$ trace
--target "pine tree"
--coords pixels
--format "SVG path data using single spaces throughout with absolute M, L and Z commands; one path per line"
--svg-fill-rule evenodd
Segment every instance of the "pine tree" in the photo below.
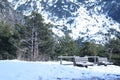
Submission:
M 14 44 L 11 44 L 11 39 L 14 39 L 15 33 L 11 26 L 10 25 L 6 23 L 4 24 L 0 23 L 0 59 L 12 59 L 16 58 L 16 47 L 12 45 Z
M 33 60 L 47 60 L 51 59 L 52 56 L 51 56 L 54 50 L 53 51 L 54 40 L 52 36 L 51 26 L 52 28 L 52 26 L 49 22 L 48 24 L 44 23 L 44 21 L 41 15 L 36 12 L 33 11 L 31 15 L 26 17 L 26 23 L 25 23 L 26 25 L 24 31 L 21 32 L 23 32 L 20 42 L 21 42 L 22 50 L 23 48 L 25 52 L 21 55 L 22 57 L 23 55 L 24 59 Z
M 65 32 L 65 36 L 64 36 L 60 38 L 55 50 L 56 51 L 56 55 L 60 55 L 71 56 L 76 55 L 77 51 L 77 48 L 75 43 L 73 39 L 69 36 L 68 32 Z
M 80 55 L 83 56 L 89 56 L 93 55 L 93 56 L 97 55 L 97 51 L 98 53 L 97 49 L 97 45 L 95 43 L 89 42 L 84 42 L 80 51 Z

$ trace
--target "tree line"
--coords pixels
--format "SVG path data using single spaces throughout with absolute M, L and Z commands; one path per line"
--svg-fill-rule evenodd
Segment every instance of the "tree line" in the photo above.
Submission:
M 69 36 L 69 31 L 65 31 L 65 35 L 61 37 L 57 38 L 54 35 L 51 28 L 55 26 L 49 23 L 45 23 L 44 20 L 41 15 L 36 12 L 31 12 L 33 13 L 29 16 L 26 16 L 24 25 L 16 23 L 14 26 L 12 26 L 6 23 L 0 23 L 0 59 L 17 59 L 26 60 L 30 60 L 34 61 L 39 60 L 45 61 L 50 60 L 55 60 L 57 57 L 58 56 L 62 55 L 71 56 L 75 55 L 80 56 L 100 56 L 107 57 L 114 62 L 116 63 L 114 64 L 120 64 L 119 60 L 120 58 L 120 43 L 119 32 L 118 32 L 114 30 L 114 34 L 116 35 L 116 38 L 111 39 L 103 45 L 101 44 L 97 44 L 94 42 L 89 41 L 85 41 L 81 38 L 79 36 L 79 38 L 75 40 Z M 112 32 L 113 32 L 113 30 L 109 31 Z

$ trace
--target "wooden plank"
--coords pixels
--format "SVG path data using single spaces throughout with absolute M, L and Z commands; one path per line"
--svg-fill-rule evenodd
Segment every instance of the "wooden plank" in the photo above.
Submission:
M 73 57 L 75 58 L 75 62 L 88 62 L 88 58 L 86 57 Z
M 78 57 L 74 57 L 74 65 L 77 66 L 81 66 L 85 67 L 89 66 L 93 66 L 93 64 L 88 61 L 88 57 L 82 57 L 76 56 Z
M 60 60 L 60 64 L 62 64 L 62 60 L 65 59 L 73 59 L 75 57 L 73 56 L 58 56 L 58 57 Z
M 58 56 L 58 58 L 74 58 L 74 56 Z
M 98 60 L 98 65 L 103 65 L 107 66 L 108 65 L 112 65 L 113 63 L 114 62 L 109 62 L 107 58 L 105 57 L 99 57 Z
M 103 57 L 99 57 L 98 60 L 100 62 L 108 62 L 107 58 Z

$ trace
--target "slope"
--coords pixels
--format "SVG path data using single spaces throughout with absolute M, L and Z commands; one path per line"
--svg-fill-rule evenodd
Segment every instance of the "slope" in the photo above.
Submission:
M 23 12 L 24 15 L 29 15 L 32 10 L 34 10 L 42 14 L 43 15 L 46 22 L 50 22 L 56 26 L 53 28 L 53 32 L 58 36 L 60 37 L 63 36 L 65 31 L 69 31 L 70 35 L 75 39 L 77 39 L 79 36 L 84 38 L 84 40 L 93 41 L 99 43 L 103 43 L 115 36 L 108 32 L 110 28 L 115 29 L 119 32 L 120 30 L 119 25 L 120 27 L 119 21 L 119 17 L 115 17 L 118 16 L 119 16 L 119 8 L 120 6 L 117 0 L 110 0 L 112 1 L 102 0 L 81 0 L 9 0 L 14 7 L 14 9 L 19 11 Z M 112 6 L 114 7 L 109 7 Z

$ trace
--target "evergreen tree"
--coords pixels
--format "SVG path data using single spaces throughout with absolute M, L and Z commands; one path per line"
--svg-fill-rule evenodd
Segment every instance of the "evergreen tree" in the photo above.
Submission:
M 118 38 L 113 38 L 115 39 L 110 39 L 105 45 L 106 49 L 108 50 L 109 60 L 114 62 L 114 64 L 119 65 L 120 65 L 120 39 Z
M 84 41 L 83 40 L 85 39 L 78 37 L 77 41 L 76 39 L 75 42 L 77 48 L 77 52 L 76 55 L 81 56 L 82 55 L 81 52 L 82 48 L 84 44 Z
M 0 59 L 11 59 L 16 58 L 16 50 L 15 45 L 14 47 L 12 43 L 11 45 L 11 39 L 14 39 L 15 33 L 11 26 L 8 24 L 4 24 L 0 23 Z
M 77 48 L 75 43 L 74 40 L 70 37 L 68 33 L 67 32 L 64 34 L 66 35 L 60 38 L 55 50 L 57 55 L 61 55 L 72 56 L 76 54 L 77 52 Z
M 97 45 L 95 43 L 91 42 L 84 42 L 82 47 L 80 51 L 80 55 L 83 56 L 93 56 L 97 55 Z
M 120 39 L 116 38 L 117 39 L 111 39 L 108 41 L 109 42 L 105 44 L 105 45 L 108 50 L 108 52 L 110 60 L 111 60 L 112 56 L 113 55 L 118 54 L 120 56 L 119 52 L 120 54 Z
M 52 26 L 49 22 L 48 24 L 44 23 L 44 21 L 41 15 L 36 12 L 33 11 L 31 15 L 26 17 L 26 23 L 25 23 L 26 25 L 24 31 L 22 31 L 24 34 L 23 33 L 21 38 L 23 38 L 19 41 L 22 43 L 20 43 L 25 52 L 20 56 L 23 57 L 26 59 L 31 60 L 47 60 L 51 59 L 52 55 L 54 52 L 53 48 L 54 42 L 54 40 L 52 36 L 51 26 L 52 28 Z

